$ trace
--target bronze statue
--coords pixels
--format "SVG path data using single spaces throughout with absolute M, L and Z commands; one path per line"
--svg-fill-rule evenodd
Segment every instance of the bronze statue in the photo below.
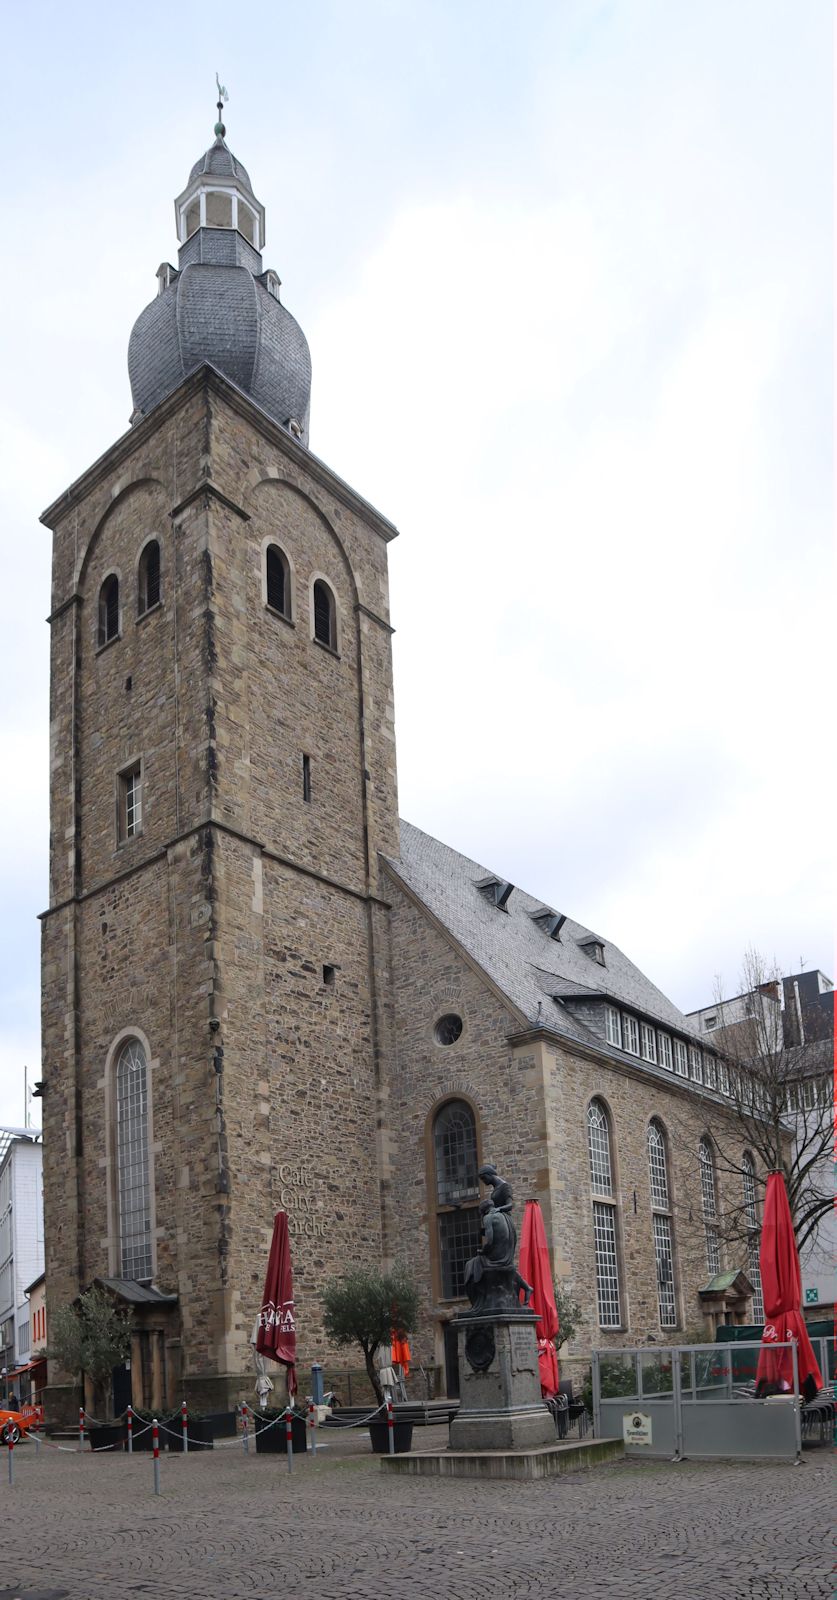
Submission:
M 524 1291 L 524 1306 L 529 1305 L 533 1287 L 521 1278 L 516 1268 L 517 1235 L 512 1216 L 513 1197 L 510 1185 L 500 1177 L 495 1167 L 489 1164 L 479 1169 L 478 1178 L 491 1189 L 491 1198 L 482 1202 L 479 1208 L 482 1221 L 482 1235 L 481 1250 L 466 1263 L 464 1279 L 465 1289 L 475 1313 L 521 1310 L 519 1292 Z

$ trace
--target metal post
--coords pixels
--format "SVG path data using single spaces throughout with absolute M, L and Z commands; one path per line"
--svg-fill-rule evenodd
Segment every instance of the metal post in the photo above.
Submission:
M 292 1429 L 292 1411 L 289 1403 L 285 1411 L 286 1433 L 286 1450 L 289 1474 L 293 1471 L 293 1452 Z
M 682 1461 L 684 1444 L 683 1435 L 683 1416 L 680 1348 L 671 1348 L 672 1368 L 675 1448 L 674 1461 L 678 1462 Z
M 592 1381 L 593 1403 L 593 1421 L 594 1437 L 602 1438 L 601 1416 L 600 1370 L 599 1359 L 599 1352 L 595 1349 L 592 1353 Z
M 7 1431 L 8 1451 L 8 1476 L 9 1484 L 13 1486 L 14 1480 L 14 1442 L 13 1425 L 10 1421 Z
M 386 1404 L 388 1435 L 388 1451 L 391 1456 L 395 1453 L 394 1426 L 394 1417 L 393 1404 L 391 1398 L 387 1398 Z
M 314 1362 L 311 1368 L 312 1390 L 312 1396 L 313 1402 L 317 1405 L 321 1405 L 323 1401 L 324 1390 L 323 1369 L 320 1363 Z
M 85 1418 L 84 1407 L 79 1407 L 79 1439 L 78 1450 L 83 1451 L 84 1447 L 85 1431 L 84 1426 Z
M 189 1444 L 188 1439 L 188 1419 L 187 1404 L 185 1400 L 181 1403 L 181 1416 L 182 1438 L 183 1449 L 184 1453 L 188 1453 Z
M 154 1478 L 154 1495 L 159 1497 L 160 1491 L 159 1443 L 159 1433 L 158 1422 L 155 1416 L 152 1423 L 153 1468 Z
M 127 1449 L 129 1454 L 133 1454 L 133 1407 L 129 1404 L 127 1408 Z
M 310 1433 L 312 1453 L 316 1453 L 317 1447 L 316 1435 L 317 1417 L 317 1410 L 313 1400 L 309 1403 L 308 1414 L 308 1421 Z
M 795 1464 L 801 1464 L 802 1457 L 801 1422 L 801 1398 L 799 1388 L 798 1344 L 796 1339 L 791 1339 L 791 1345 L 793 1376 L 793 1384 L 796 1445 L 796 1453 Z
M 246 1402 L 242 1402 L 241 1408 L 242 1416 L 242 1439 L 243 1449 L 245 1453 L 249 1453 L 248 1407 Z

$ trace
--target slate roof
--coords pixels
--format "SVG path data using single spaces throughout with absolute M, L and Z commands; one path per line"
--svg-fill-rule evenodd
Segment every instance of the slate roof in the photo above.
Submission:
M 217 137 L 214 143 L 192 167 L 189 177 L 189 184 L 200 175 L 222 175 L 235 177 L 252 192 L 252 187 L 248 172 L 228 148 L 222 137 Z
M 600 936 L 605 952 L 605 967 L 589 957 L 578 942 L 591 938 L 591 930 L 568 916 L 556 942 L 531 918 L 545 904 L 516 887 L 503 912 L 474 886 L 490 874 L 484 866 L 464 856 L 406 822 L 401 822 L 401 857 L 387 862 L 391 871 L 449 931 L 528 1022 L 609 1050 L 600 1034 L 591 1030 L 571 1008 L 572 999 L 596 1001 L 604 996 L 691 1039 L 705 1043 L 684 1014 L 613 944 Z
M 96 1284 L 105 1287 L 128 1303 L 137 1304 L 171 1305 L 178 1303 L 177 1293 L 165 1293 L 152 1285 L 145 1285 L 129 1279 L 114 1277 L 101 1277 L 94 1280 Z

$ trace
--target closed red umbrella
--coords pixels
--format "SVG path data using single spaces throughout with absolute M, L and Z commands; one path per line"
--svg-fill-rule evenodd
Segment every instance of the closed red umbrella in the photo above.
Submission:
M 558 1394 L 559 1372 L 556 1351 L 552 1342 L 559 1329 L 559 1320 L 555 1300 L 547 1242 L 541 1209 L 537 1200 L 526 1201 L 521 1237 L 519 1256 L 519 1270 L 521 1277 L 533 1287 L 531 1307 L 541 1319 L 537 1330 L 539 1368 L 542 1392 L 545 1398 Z
M 811 1400 L 824 1385 L 801 1311 L 802 1293 L 800 1265 L 784 1178 L 781 1173 L 773 1172 L 767 1180 L 760 1253 L 760 1266 L 765 1312 L 765 1323 L 757 1372 L 757 1392 L 791 1391 L 793 1384 L 792 1351 L 775 1349 L 776 1345 L 794 1338 L 797 1342 L 799 1387 L 806 1400 Z
M 296 1393 L 296 1332 L 292 1268 L 287 1214 L 282 1210 L 275 1214 L 274 1228 L 263 1295 L 263 1301 L 257 1320 L 256 1350 L 287 1367 L 288 1396 Z
M 393 1331 L 391 1335 L 391 1357 L 393 1366 L 399 1366 L 403 1369 L 404 1377 L 409 1375 L 411 1356 L 410 1346 L 406 1338 Z

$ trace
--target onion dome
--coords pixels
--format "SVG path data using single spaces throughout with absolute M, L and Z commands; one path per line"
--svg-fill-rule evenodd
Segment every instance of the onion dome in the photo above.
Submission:
M 196 368 L 208 362 L 253 399 L 269 415 L 303 443 L 308 443 L 311 371 L 310 356 L 304 333 L 279 299 L 280 279 L 273 269 L 263 270 L 262 255 L 265 233 L 265 210 L 254 194 L 249 175 L 225 143 L 223 123 L 217 123 L 215 142 L 193 166 L 185 189 L 175 202 L 179 249 L 177 270 L 166 262 L 158 270 L 158 294 L 136 321 L 129 342 L 128 363 L 134 406 L 133 422 L 143 418 Z

